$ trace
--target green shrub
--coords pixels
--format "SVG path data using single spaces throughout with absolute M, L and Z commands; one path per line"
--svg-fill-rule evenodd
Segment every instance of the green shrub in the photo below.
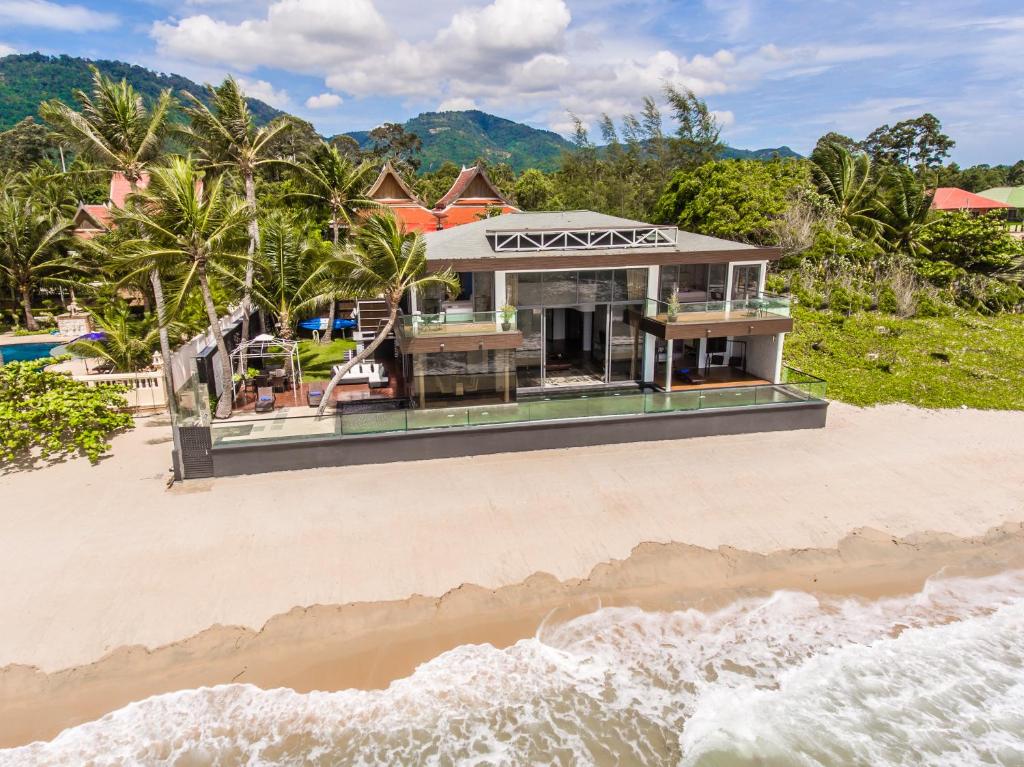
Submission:
M 877 307 L 879 311 L 889 314 L 895 314 L 899 313 L 899 303 L 894 289 L 889 285 L 883 285 L 879 291 L 877 301 Z
M 915 293 L 916 307 L 916 316 L 921 317 L 940 317 L 952 315 L 952 308 L 940 299 L 930 291 L 926 290 L 920 290 Z
M 854 301 L 852 294 L 844 285 L 839 284 L 832 287 L 828 295 L 828 306 L 831 310 L 844 313 L 849 314 L 853 311 Z
M 784 276 L 780 274 L 770 274 L 766 276 L 765 283 L 765 290 L 771 293 L 781 294 L 786 291 L 786 282 Z
M 0 367 L 0 457 L 4 462 L 33 459 L 36 450 L 42 459 L 50 461 L 81 454 L 86 455 L 94 464 L 109 448 L 108 437 L 116 431 L 131 427 L 134 419 L 127 411 L 122 387 L 109 386 L 91 387 L 66 375 L 45 372 L 45 366 L 52 363 L 51 358 L 24 362 L 10 362 Z

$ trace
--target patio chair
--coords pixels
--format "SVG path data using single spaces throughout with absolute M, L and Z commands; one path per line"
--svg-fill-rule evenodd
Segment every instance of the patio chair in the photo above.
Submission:
M 274 410 L 276 401 L 274 391 L 272 387 L 262 387 L 258 389 L 257 398 L 255 405 L 255 412 L 260 413 L 271 412 Z

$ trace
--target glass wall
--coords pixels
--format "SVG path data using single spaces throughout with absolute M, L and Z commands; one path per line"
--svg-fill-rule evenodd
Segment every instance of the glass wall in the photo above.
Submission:
M 543 337 L 543 310 L 539 308 L 532 309 L 518 309 L 517 314 L 517 326 L 523 336 L 523 342 L 515 354 L 516 366 L 518 377 L 518 385 L 525 387 L 538 387 L 542 385 Z
M 412 395 L 418 407 L 423 408 L 460 404 L 485 404 L 489 402 L 509 402 L 515 398 L 516 378 L 513 352 L 509 350 L 482 350 L 466 352 L 449 352 L 412 355 L 413 361 Z
M 669 265 L 661 267 L 659 282 L 659 299 L 664 302 L 669 301 L 674 291 L 680 302 L 724 301 L 728 264 L 686 264 L 684 265 Z
M 625 269 L 507 273 L 506 278 L 506 302 L 517 307 L 536 306 L 576 306 L 593 304 L 645 300 L 646 296 L 648 270 L 644 268 Z
M 611 307 L 609 381 L 616 382 L 638 381 L 642 379 L 642 366 L 643 347 L 639 325 L 639 318 L 642 314 L 642 304 L 633 305 L 615 305 Z

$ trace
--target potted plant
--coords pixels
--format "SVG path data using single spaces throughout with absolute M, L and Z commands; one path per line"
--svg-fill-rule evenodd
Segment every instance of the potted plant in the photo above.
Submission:
M 516 309 L 514 306 L 507 304 L 502 306 L 500 311 L 502 318 L 502 323 L 501 327 L 504 332 L 509 332 L 512 327 L 512 323 L 515 317 Z
M 667 318 L 668 322 L 676 322 L 680 309 L 680 303 L 677 296 L 674 292 L 667 303 Z

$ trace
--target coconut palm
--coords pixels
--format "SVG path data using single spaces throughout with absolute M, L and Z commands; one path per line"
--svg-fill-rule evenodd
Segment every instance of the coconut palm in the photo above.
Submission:
M 253 286 L 252 297 L 257 306 L 276 317 L 278 334 L 283 338 L 293 339 L 296 322 L 301 315 L 317 310 L 335 297 L 335 288 L 330 274 L 337 267 L 329 244 L 287 215 L 275 213 L 262 220 L 260 249 L 257 254 L 256 275 Z
M 225 418 L 231 416 L 232 406 L 230 360 L 210 286 L 210 270 L 226 270 L 232 265 L 239 266 L 248 260 L 243 248 L 250 209 L 243 200 L 229 194 L 220 178 L 204 184 L 201 174 L 189 160 L 175 156 L 167 168 L 157 168 L 152 171 L 149 186 L 135 197 L 135 203 L 118 214 L 118 221 L 130 225 L 140 233 L 138 238 L 124 243 L 127 264 L 136 263 L 140 268 L 181 269 L 180 287 L 172 308 L 176 310 L 185 302 L 190 291 L 198 286 L 218 351 L 223 390 L 216 407 L 216 417 Z
M 391 211 L 372 214 L 345 246 L 337 252 L 336 259 L 342 274 L 343 285 L 355 295 L 383 297 L 389 316 L 372 342 L 336 371 L 324 392 L 318 412 L 321 416 L 330 402 L 333 390 L 350 368 L 371 356 L 393 329 L 402 297 L 411 290 L 420 290 L 432 285 L 438 285 L 450 291 L 458 291 L 458 276 L 450 268 L 433 274 L 427 274 L 426 245 L 421 232 L 408 232 Z
M 922 237 L 930 225 L 932 194 L 927 194 L 913 171 L 906 166 L 901 165 L 888 169 L 885 176 L 883 189 L 877 203 L 878 213 L 883 226 L 882 235 L 890 250 L 904 253 L 913 257 L 925 256 L 930 252 Z
M 115 82 L 92 67 L 92 94 L 77 89 L 73 95 L 79 106 L 79 112 L 56 99 L 40 105 L 40 114 L 55 127 L 56 141 L 70 145 L 84 157 L 93 161 L 100 171 L 123 174 L 133 194 L 138 192 L 140 181 L 152 165 L 161 158 L 168 127 L 168 114 L 174 103 L 170 89 L 163 90 L 149 109 L 139 93 L 125 79 Z M 160 344 L 168 393 L 174 391 L 171 367 L 171 351 L 167 326 L 169 321 L 160 271 L 154 267 L 147 273 L 153 291 L 160 333 Z M 168 396 L 168 405 L 173 416 L 175 404 L 173 396 Z
M 365 195 L 374 169 L 368 161 L 356 164 L 334 146 L 324 143 L 299 166 L 302 172 L 302 189 L 289 195 L 328 208 L 333 242 L 337 247 L 341 228 L 351 231 L 361 212 L 379 207 L 375 200 Z M 336 302 L 330 301 L 327 329 L 322 337 L 322 343 L 331 343 L 336 312 Z
M 248 258 L 243 289 L 243 301 L 246 308 L 250 307 L 255 264 L 254 258 L 259 245 L 259 230 L 256 200 L 255 179 L 257 168 L 268 163 L 283 162 L 275 154 L 275 145 L 282 134 L 291 129 L 291 123 L 287 120 L 276 121 L 273 125 L 256 128 L 243 91 L 235 79 L 229 76 L 220 86 L 206 86 L 212 109 L 190 92 L 182 92 L 189 106 L 184 109 L 190 120 L 190 125 L 181 132 L 198 152 L 202 166 L 215 171 L 234 170 L 242 180 L 246 202 L 249 207 L 248 231 L 249 235 Z M 242 322 L 242 344 L 249 340 L 249 312 L 245 311 Z M 239 358 L 239 373 L 245 369 L 245 359 Z
M 878 182 L 873 176 L 870 156 L 864 153 L 853 153 L 838 143 L 832 142 L 817 146 L 811 156 L 812 172 L 820 191 L 834 204 L 838 218 L 851 233 L 860 233 L 869 239 L 876 237 L 882 228 L 877 217 Z
M 70 346 L 71 351 L 86 357 L 103 359 L 110 363 L 116 372 L 129 373 L 145 369 L 151 365 L 153 352 L 159 345 L 159 326 L 150 316 L 135 320 L 126 306 L 121 305 L 108 310 L 102 314 L 92 313 L 94 328 L 103 334 L 102 340 L 87 340 L 77 341 Z
M 48 211 L 31 198 L 19 199 L 5 193 L 0 199 L 0 277 L 17 291 L 21 301 L 27 329 L 34 331 L 40 329 L 31 310 L 31 300 L 34 289 L 44 286 L 72 285 L 86 271 L 80 262 L 69 250 L 73 242 L 72 223 L 67 219 L 52 221 Z

